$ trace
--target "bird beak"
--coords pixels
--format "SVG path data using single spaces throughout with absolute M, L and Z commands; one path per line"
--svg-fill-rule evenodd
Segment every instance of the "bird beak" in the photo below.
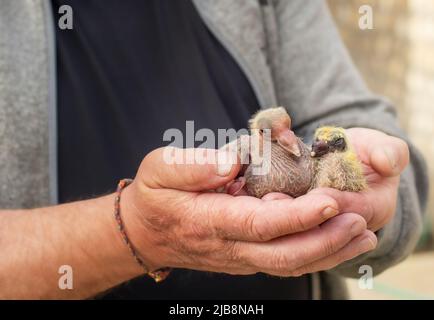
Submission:
M 314 157 L 319 157 L 327 153 L 329 148 L 327 142 L 319 140 L 320 141 L 314 141 L 312 145 L 312 149 L 311 156 Z
M 300 157 L 301 155 L 300 149 L 298 145 L 298 140 L 293 131 L 288 129 L 281 132 L 279 134 L 277 138 L 277 142 L 285 149 L 292 154 L 297 157 Z

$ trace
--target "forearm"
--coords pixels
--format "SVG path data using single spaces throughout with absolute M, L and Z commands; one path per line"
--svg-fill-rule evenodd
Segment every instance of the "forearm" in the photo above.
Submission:
M 21 299 L 48 298 L 84 298 L 89 297 L 139 275 L 142 271 L 131 256 L 118 231 L 113 215 L 114 194 L 100 198 L 45 208 L 26 210 L 0 211 L 0 281 L 0 298 L 17 298 Z M 63 265 L 72 266 L 73 290 L 63 290 L 59 288 L 59 268 Z

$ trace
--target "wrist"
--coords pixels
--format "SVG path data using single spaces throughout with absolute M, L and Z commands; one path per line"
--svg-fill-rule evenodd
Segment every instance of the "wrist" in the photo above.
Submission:
M 155 231 L 147 226 L 146 221 L 145 214 L 147 210 L 146 206 L 142 200 L 141 193 L 134 181 L 122 191 L 122 195 L 120 199 L 120 210 L 126 234 L 132 246 L 145 265 L 148 271 L 152 271 L 164 267 L 164 265 L 161 260 L 161 250 L 156 250 L 157 242 L 155 236 Z M 123 243 L 126 251 L 128 251 L 127 245 Z M 129 252 L 132 260 L 134 261 L 134 257 Z
M 99 199 L 105 202 L 108 209 L 106 211 L 104 224 L 107 229 L 106 235 L 107 242 L 101 244 L 108 249 L 100 251 L 105 252 L 105 257 L 99 260 L 105 265 L 101 267 L 106 269 L 116 278 L 120 278 L 124 281 L 134 278 L 144 273 L 144 269 L 139 266 L 131 255 L 126 245 L 123 240 L 118 228 L 114 214 L 115 193 Z

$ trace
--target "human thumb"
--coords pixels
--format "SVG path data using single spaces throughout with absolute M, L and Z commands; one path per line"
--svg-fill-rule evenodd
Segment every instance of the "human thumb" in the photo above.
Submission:
M 389 136 L 385 136 L 382 142 L 373 147 L 370 153 L 370 163 L 374 170 L 384 177 L 391 177 L 399 175 L 405 168 L 409 162 L 409 153 L 407 144 L 403 140 L 393 137 Z
M 149 187 L 154 188 L 168 188 L 187 191 L 199 191 L 215 189 L 224 185 L 235 178 L 240 168 L 239 160 L 236 153 L 231 151 L 199 148 L 184 149 L 171 147 L 164 147 L 155 150 L 148 154 L 142 162 L 137 176 Z

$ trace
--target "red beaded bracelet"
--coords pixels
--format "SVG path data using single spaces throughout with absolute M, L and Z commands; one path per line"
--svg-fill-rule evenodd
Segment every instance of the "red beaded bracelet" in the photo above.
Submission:
M 122 190 L 127 186 L 132 183 L 133 179 L 123 179 L 119 181 L 117 188 L 114 207 L 115 207 L 114 214 L 118 227 L 124 241 L 132 255 L 138 264 L 144 269 L 146 274 L 152 278 L 157 282 L 163 281 L 169 274 L 172 268 L 163 268 L 153 271 L 149 271 L 144 262 L 140 257 L 132 244 L 129 239 L 126 233 L 122 219 L 120 213 L 120 201 Z

